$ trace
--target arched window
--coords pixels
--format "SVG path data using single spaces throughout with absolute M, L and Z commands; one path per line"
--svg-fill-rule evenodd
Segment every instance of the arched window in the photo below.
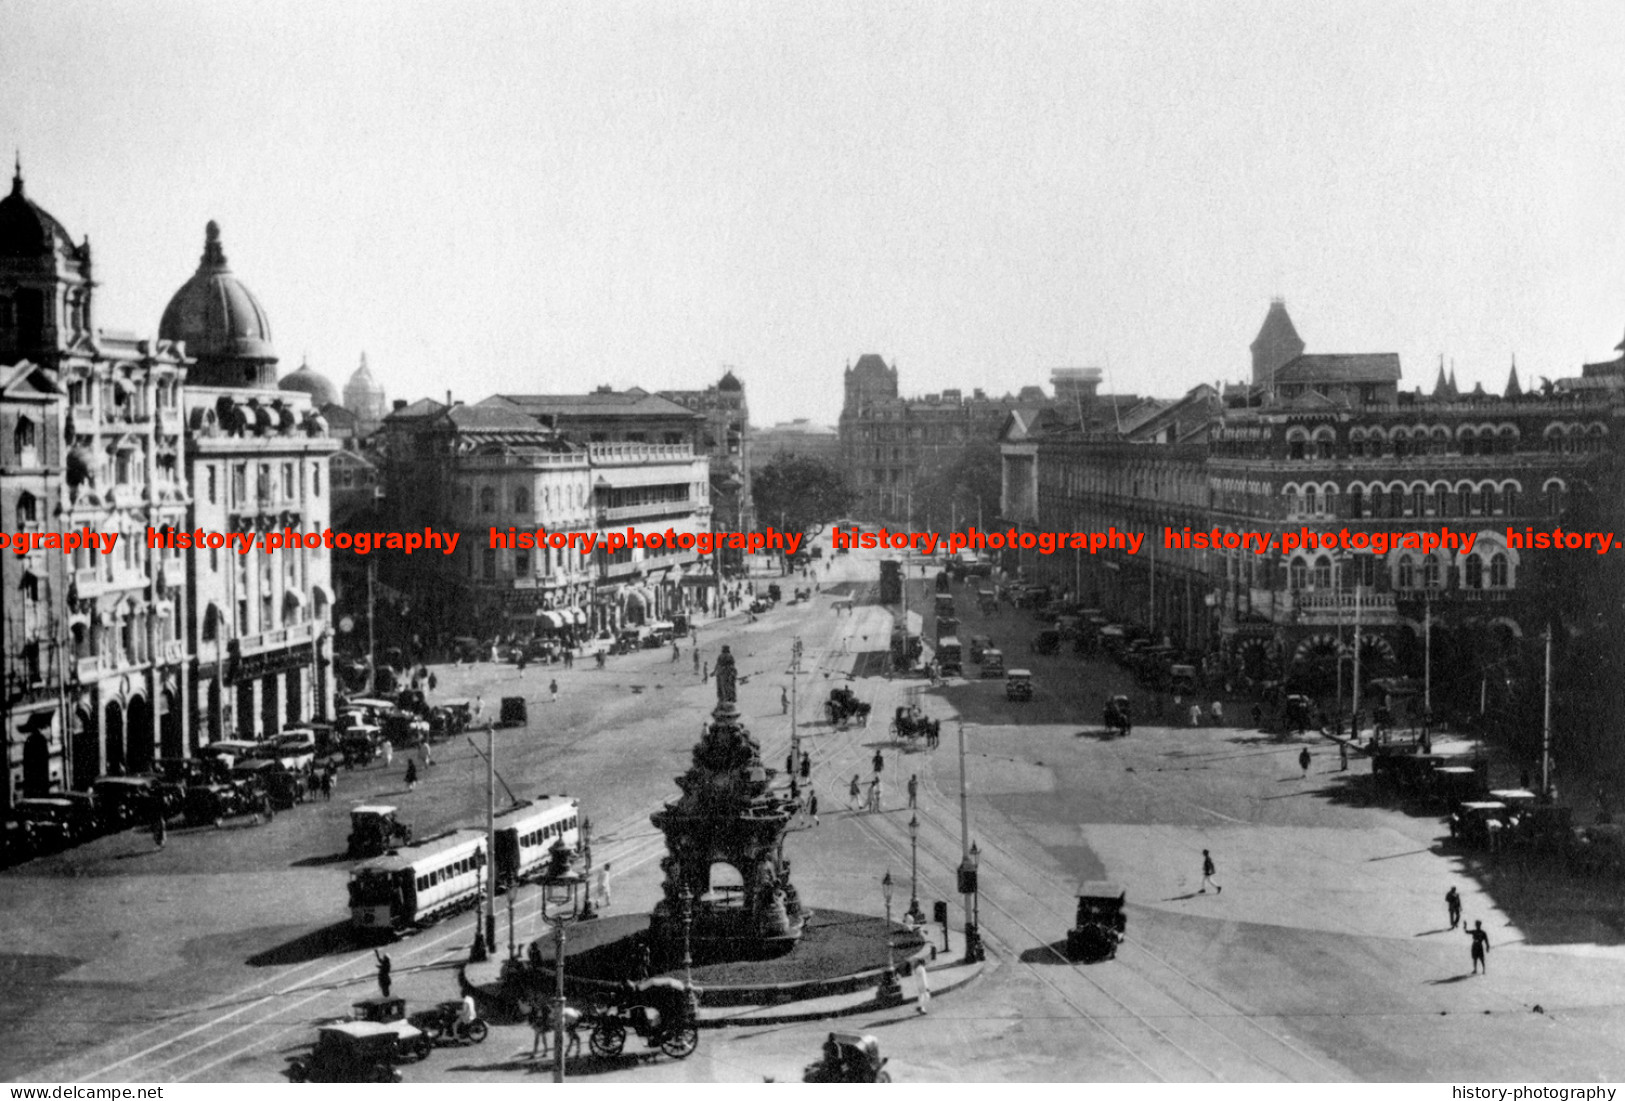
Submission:
M 18 519 L 21 523 L 34 523 L 38 521 L 38 510 L 37 499 L 30 493 L 23 491 L 18 495 L 16 507 Z
M 531 491 L 527 488 L 522 487 L 515 489 L 513 496 L 513 510 L 518 513 L 528 513 L 531 509 Z
M 1306 448 L 1307 438 L 1302 429 L 1295 429 L 1288 433 L 1287 441 L 1289 458 L 1293 460 L 1302 460 L 1306 458 Z
M 479 490 L 479 508 L 481 513 L 491 513 L 496 511 L 496 491 L 490 487 L 484 487 Z
M 1319 507 L 1317 487 L 1311 486 L 1305 489 L 1303 495 L 1303 512 L 1306 514 L 1313 514 L 1317 512 Z
M 1503 496 L 1503 506 L 1506 514 L 1510 516 L 1517 514 L 1517 502 L 1518 490 L 1515 484 L 1509 483 L 1504 487 Z
M 1463 456 L 1471 456 L 1478 453 L 1478 439 L 1476 430 L 1468 428 L 1463 430 L 1460 436 L 1460 451 Z
M 1546 484 L 1545 489 L 1547 500 L 1547 512 L 1550 517 L 1557 517 L 1561 515 L 1564 503 L 1564 488 L 1561 482 L 1555 479 Z
M 1411 491 L 1411 508 L 1414 516 L 1421 517 L 1426 514 L 1426 499 L 1427 495 L 1425 487 L 1419 485 L 1413 487 Z
M 1347 495 L 1349 516 L 1354 519 L 1362 518 L 1363 498 L 1363 488 L 1357 484 L 1350 487 Z
M 1320 429 L 1315 433 L 1315 449 L 1317 458 L 1324 460 L 1330 460 L 1335 458 L 1335 433 L 1329 429 Z
M 1476 515 L 1476 507 L 1479 502 L 1472 488 L 1464 486 L 1459 488 L 1459 515 L 1466 517 Z
M 1436 555 L 1430 553 L 1423 558 L 1422 578 L 1423 586 L 1429 589 L 1436 589 L 1440 587 L 1441 581 L 1440 563 Z
M 1503 589 L 1508 586 L 1508 557 L 1502 553 L 1496 553 L 1491 560 L 1489 574 L 1489 583 L 1491 588 Z
M 1398 588 L 1403 589 L 1409 589 L 1414 587 L 1415 583 L 1414 563 L 1411 555 L 1404 555 L 1399 559 L 1398 572 Z
M 1291 563 L 1289 569 L 1289 586 L 1293 591 L 1302 590 L 1308 587 L 1308 572 L 1306 562 L 1301 558 L 1294 558 Z
M 1483 563 L 1481 557 L 1476 554 L 1471 554 L 1466 561 L 1464 571 L 1464 584 L 1468 589 L 1483 589 Z
M 1332 585 L 1332 563 L 1329 556 L 1323 555 L 1316 559 L 1314 569 L 1314 587 L 1318 589 L 1330 589 Z
M 18 459 L 28 465 L 32 465 L 33 459 L 33 452 L 36 446 L 36 428 L 34 422 L 25 415 L 18 419 L 14 432 L 14 441 L 15 453 Z
M 1499 510 L 1499 495 L 1497 489 L 1491 485 L 1485 485 L 1482 490 L 1482 513 L 1486 516 L 1494 516 Z
M 1374 518 L 1384 518 L 1385 496 L 1383 487 L 1379 485 L 1372 488 L 1370 495 L 1370 504 L 1369 515 Z
M 1399 457 L 1405 457 L 1411 453 L 1411 444 L 1408 432 L 1396 431 L 1393 437 L 1394 456 Z

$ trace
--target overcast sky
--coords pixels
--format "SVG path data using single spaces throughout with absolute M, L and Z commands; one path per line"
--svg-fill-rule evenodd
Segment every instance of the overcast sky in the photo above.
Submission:
M 100 325 L 154 333 L 167 298 L 195 270 L 207 219 L 219 220 L 231 265 L 265 305 L 285 372 L 304 357 L 342 386 L 363 351 L 392 397 L 577 391 L 599 385 L 697 389 L 736 367 L 758 425 L 799 416 L 835 423 L 844 365 L 871 350 L 899 364 L 904 393 L 1046 382 L 1052 367 L 1104 365 L 1116 390 L 1175 395 L 1202 381 L 1241 378 L 1271 295 L 1283 296 L 1310 351 L 1399 351 L 1408 385 L 1431 384 L 1440 353 L 1455 361 L 1461 383 L 1501 388 L 1514 353 L 1525 379 L 1609 357 L 1625 329 L 1625 7 L 1617 3 L 703 3 L 12 2 L 0 6 L 0 143 L 20 149 L 28 194 L 95 247 Z

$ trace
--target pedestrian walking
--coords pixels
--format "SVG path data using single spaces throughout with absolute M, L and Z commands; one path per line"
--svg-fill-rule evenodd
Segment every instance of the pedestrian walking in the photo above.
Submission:
M 855 811 L 859 809 L 860 788 L 858 774 L 853 775 L 849 788 L 849 799 L 852 809 Z
M 802 780 L 810 779 L 810 772 L 811 768 L 810 759 L 810 755 L 804 752 L 801 757 L 799 773 Z
M 920 961 L 914 964 L 915 975 L 917 988 L 917 1012 L 923 1015 L 928 1013 L 931 996 L 928 974 L 928 970 L 924 962 Z
M 1252 715 L 1253 727 L 1258 730 L 1262 730 L 1263 722 L 1263 713 L 1261 705 L 1255 703 L 1252 708 Z
M 382 996 L 386 998 L 390 996 L 392 977 L 392 963 L 390 957 L 375 947 L 374 952 L 377 963 L 377 980 Z
M 1470 950 L 1474 974 L 1479 973 L 1480 967 L 1487 976 L 1487 956 L 1490 946 L 1487 932 L 1483 930 L 1481 921 L 1475 921 L 1474 928 L 1465 932 L 1471 939 Z
M 781 714 L 788 714 L 789 704 L 789 698 L 787 688 L 781 686 Z
M 878 775 L 870 783 L 869 788 L 867 809 L 872 812 L 879 812 L 881 808 L 881 781 Z
M 386 739 L 383 746 L 383 752 L 386 768 L 392 767 L 393 755 L 393 746 L 392 742 Z
M 1302 776 L 1306 779 L 1312 760 L 1312 756 L 1308 747 L 1304 747 L 1301 751 L 1298 757 L 1298 762 L 1302 770 Z
M 704 664 L 704 668 L 702 674 L 702 683 L 708 683 L 709 677 L 709 663 L 707 660 Z
M 558 685 L 556 679 L 550 680 L 549 689 L 551 701 L 556 703 L 558 699 Z
M 321 792 L 325 801 L 331 801 L 334 785 L 334 780 L 335 776 L 333 768 L 329 765 L 328 769 L 323 772 L 321 782 Z
M 152 828 L 152 833 L 156 848 L 162 850 L 165 846 L 167 831 L 167 824 L 162 810 L 160 808 L 155 817 Z
M 1214 878 L 1216 874 L 1216 868 L 1209 851 L 1210 850 L 1203 849 L 1202 881 L 1199 893 L 1206 893 L 1209 884 L 1213 885 L 1216 893 L 1222 893 L 1222 886 L 1217 884 Z
M 1189 713 L 1190 723 L 1192 728 L 1201 726 L 1201 708 L 1199 704 L 1194 703 L 1190 705 Z
M 912 774 L 907 784 L 908 802 L 909 809 L 915 809 L 917 805 L 917 799 L 918 785 L 917 774 Z
M 693 667 L 695 672 L 700 672 L 701 661 L 697 647 L 692 651 L 693 659 Z
M 1213 725 L 1217 726 L 1222 725 L 1223 719 L 1223 714 L 1222 703 L 1218 700 L 1214 700 L 1210 708 L 1210 712 Z
M 877 777 L 883 772 L 884 764 L 884 758 L 881 750 L 877 749 L 874 754 L 872 760 L 873 771 Z
M 1450 924 L 1450 929 L 1454 930 L 1461 921 L 1461 900 L 1456 887 L 1451 885 L 1445 896 L 1448 917 Z
M 680 646 L 674 639 L 672 649 L 672 663 L 677 663 L 680 659 Z
M 405 777 L 405 781 L 407 785 L 408 791 L 414 791 L 418 778 L 418 773 L 415 761 L 409 760 L 406 768 Z
M 428 677 L 427 683 L 430 691 L 433 692 L 437 687 L 438 682 L 437 677 L 432 671 Z
M 816 791 L 809 791 L 807 806 L 807 814 L 811 819 L 814 825 L 817 826 L 821 824 L 819 817 L 818 808 L 819 803 Z
M 1340 771 L 1347 771 L 1348 767 L 1348 746 L 1346 742 L 1339 742 Z

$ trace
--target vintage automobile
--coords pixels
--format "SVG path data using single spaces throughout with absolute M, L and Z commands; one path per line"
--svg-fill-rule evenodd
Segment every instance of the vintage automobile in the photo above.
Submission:
M 993 589 L 979 589 L 978 594 L 978 603 L 980 612 L 985 615 L 994 614 L 998 611 L 997 597 Z
M 1304 732 L 1313 724 L 1313 710 L 1311 702 L 1308 697 L 1298 694 L 1287 695 L 1282 706 L 1281 715 L 1283 730 Z
M 141 777 L 106 777 L 96 781 L 90 786 L 105 826 L 111 829 L 121 829 L 132 825 L 150 823 L 155 813 L 164 804 L 156 779 Z
M 993 648 L 989 648 L 983 651 L 980 677 L 985 678 L 1001 678 L 1005 676 L 1005 664 L 1003 652 Z
M 415 713 L 404 709 L 393 709 L 384 713 L 379 720 L 379 727 L 383 735 L 397 748 L 415 745 L 421 738 L 431 733 L 431 723 Z
M 360 1082 L 399 1083 L 402 1077 L 393 1065 L 397 1060 L 397 1034 L 388 1026 L 366 1022 L 343 1022 L 318 1027 L 316 1043 L 308 1056 L 292 1060 L 287 1071 L 292 1082 Z
M 957 617 L 955 601 L 951 594 L 939 593 L 934 597 L 934 611 L 937 616 Z
M 31 852 L 45 852 L 70 847 L 96 837 L 100 832 L 100 822 L 80 803 L 58 796 L 19 799 L 12 807 L 12 814 L 21 825 L 24 842 Z
M 807 1068 L 803 1081 L 811 1083 L 890 1083 L 892 1078 L 885 1069 L 888 1060 L 881 1055 L 879 1041 L 875 1036 L 848 1032 L 830 1032 L 824 1044 L 821 1059 Z
M 1006 676 L 1006 696 L 1009 701 L 1030 701 L 1033 697 L 1032 673 L 1024 669 L 1010 669 Z
M 396 1038 L 396 1059 L 400 1061 L 425 1059 L 432 1053 L 435 1039 L 409 1019 L 404 998 L 397 996 L 374 996 L 352 1004 L 351 1021 L 373 1024 L 388 1029 Z
M 255 741 L 235 740 L 220 740 L 202 746 L 198 753 L 200 757 L 218 762 L 221 768 L 229 769 L 239 760 L 251 756 L 258 748 L 260 743 Z
M 1444 806 L 1452 806 L 1469 801 L 1495 798 L 1487 794 L 1487 785 L 1481 772 L 1477 769 L 1467 765 L 1451 764 L 1432 768 L 1430 796 Z
M 985 635 L 975 635 L 970 637 L 968 657 L 974 663 L 981 663 L 983 652 L 993 648 L 993 643 L 990 637 Z
M 347 842 L 347 853 L 352 858 L 378 856 L 399 845 L 410 843 L 412 833 L 411 826 L 398 820 L 397 807 L 378 804 L 369 804 L 354 807 L 351 812 L 351 828 Z
M 932 735 L 940 731 L 940 720 L 934 720 L 926 716 L 917 705 L 897 706 L 890 729 L 890 733 L 893 739 L 910 739 Z
M 935 658 L 942 676 L 961 676 L 963 671 L 963 662 L 962 649 L 957 636 L 940 637 L 937 644 Z
M 1031 653 L 1045 655 L 1058 653 L 1061 639 L 1059 631 L 1053 628 L 1046 628 L 1037 632 L 1030 643 Z
M 1126 930 L 1126 916 L 1124 912 L 1127 891 L 1118 884 L 1104 881 L 1087 881 L 1079 886 L 1076 925 L 1067 935 L 1067 953 L 1070 958 L 1085 962 L 1096 962 L 1114 958 Z
M 1195 665 L 1183 664 L 1173 664 L 1170 670 L 1169 690 L 1177 694 L 1192 694 L 1198 689 L 1198 673 Z
M 1498 801 L 1470 801 L 1459 804 L 1450 819 L 1452 835 L 1467 845 L 1494 851 L 1501 847 L 1511 812 L 1507 805 Z
M 252 813 L 253 807 L 247 792 L 236 783 L 209 783 L 190 786 L 187 790 L 184 808 L 184 816 L 187 826 L 214 825 L 219 826 L 228 817 Z
M 341 749 L 345 763 L 352 766 L 361 766 L 369 764 L 380 754 L 384 739 L 382 732 L 375 726 L 362 725 L 345 728 L 341 741 Z

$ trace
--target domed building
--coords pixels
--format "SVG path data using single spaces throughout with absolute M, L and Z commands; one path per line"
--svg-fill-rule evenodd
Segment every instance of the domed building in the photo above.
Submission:
M 385 390 L 375 379 L 370 371 L 364 351 L 361 355 L 360 365 L 345 385 L 343 396 L 343 406 L 357 417 L 357 433 L 362 436 L 369 435 L 379 427 L 388 410 Z
M 338 390 L 327 377 L 316 371 L 306 361 L 301 363 L 300 368 L 279 381 L 276 387 L 282 392 L 302 392 L 310 396 L 312 408 L 319 411 L 329 405 L 337 404 Z
M 90 303 L 93 288 L 89 239 L 76 246 L 67 230 L 56 218 L 26 196 L 19 161 L 9 195 L 0 200 L 0 312 L 0 364 L 13 364 L 22 359 L 56 367 L 59 356 L 91 335 Z
M 276 356 L 267 315 L 255 295 L 230 270 L 222 246 L 219 226 L 212 220 L 207 223 L 205 249 L 196 272 L 172 297 L 160 321 L 159 338 L 184 342 L 187 355 L 196 361 L 189 371 L 189 382 L 203 386 L 246 387 L 273 387 L 276 383 Z

